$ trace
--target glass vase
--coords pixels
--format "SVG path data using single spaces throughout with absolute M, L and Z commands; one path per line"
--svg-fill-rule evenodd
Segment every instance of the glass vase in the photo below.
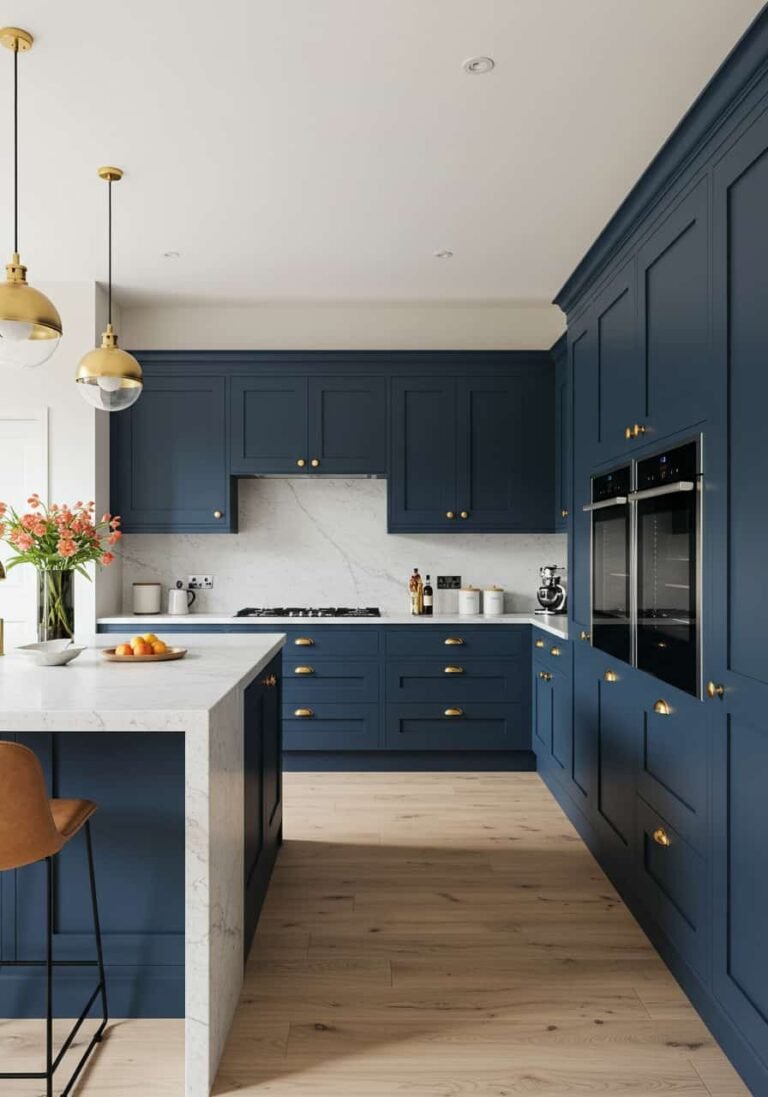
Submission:
M 60 639 L 72 639 L 74 634 L 74 572 L 70 570 L 38 570 L 38 609 L 37 630 L 39 642 Z

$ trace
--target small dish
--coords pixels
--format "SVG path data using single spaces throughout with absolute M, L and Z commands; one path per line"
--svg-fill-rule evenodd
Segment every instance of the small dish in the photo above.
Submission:
M 16 650 L 25 655 L 31 657 L 39 666 L 65 666 L 79 656 L 86 648 L 74 646 L 72 640 L 52 640 L 19 646 Z

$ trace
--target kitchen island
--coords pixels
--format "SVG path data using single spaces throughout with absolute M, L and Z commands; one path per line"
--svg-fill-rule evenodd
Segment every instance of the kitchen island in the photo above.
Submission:
M 286 636 L 265 633 L 249 636 L 185 636 L 189 654 L 179 661 L 130 665 L 108 662 L 92 648 L 64 669 L 30 666 L 25 656 L 12 653 L 0 661 L 0 736 L 25 742 L 40 756 L 54 795 L 78 795 L 101 803 L 94 821 L 94 841 L 108 980 L 113 986 L 112 1013 L 118 1016 L 173 1015 L 162 1004 L 178 994 L 185 1019 L 185 1097 L 208 1095 L 237 1003 L 246 951 L 281 837 L 280 722 L 280 654 Z M 37 866 L 3 875 L 0 897 L 0 957 L 39 955 L 41 943 L 34 932 L 41 914 Z M 80 851 L 73 842 L 57 872 L 55 956 L 89 955 L 88 921 L 82 914 Z M 4 1016 L 42 1016 L 35 1006 L 34 976 L 9 967 L 0 976 L 0 997 Z M 66 1016 L 79 988 L 66 973 L 56 1012 Z

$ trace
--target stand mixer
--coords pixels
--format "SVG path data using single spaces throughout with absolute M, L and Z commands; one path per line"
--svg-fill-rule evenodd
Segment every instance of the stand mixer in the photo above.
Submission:
M 567 597 L 566 591 L 562 584 L 561 573 L 564 574 L 565 569 L 557 565 L 546 565 L 539 568 L 541 583 L 537 590 L 537 599 L 541 608 L 535 610 L 536 614 L 547 615 L 557 615 L 565 612 Z

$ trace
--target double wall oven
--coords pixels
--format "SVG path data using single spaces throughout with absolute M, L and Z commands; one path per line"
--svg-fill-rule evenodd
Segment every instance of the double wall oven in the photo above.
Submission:
M 591 513 L 591 633 L 593 646 L 695 696 L 701 696 L 701 559 L 701 443 L 699 439 L 592 477 L 591 501 L 583 508 Z

